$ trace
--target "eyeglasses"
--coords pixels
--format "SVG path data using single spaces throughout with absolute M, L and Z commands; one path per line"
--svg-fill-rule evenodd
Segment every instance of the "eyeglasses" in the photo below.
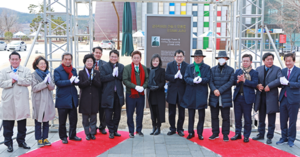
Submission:
M 117 59 L 119 57 L 117 56 L 110 56 L 110 58 Z
M 174 56 L 177 58 L 183 58 L 183 56 Z

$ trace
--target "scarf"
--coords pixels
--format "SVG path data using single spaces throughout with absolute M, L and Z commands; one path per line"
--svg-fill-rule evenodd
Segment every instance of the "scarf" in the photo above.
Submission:
M 199 76 L 201 77 L 200 66 L 201 66 L 203 62 L 202 62 L 199 64 L 198 64 L 195 62 L 194 61 L 195 71 L 198 75 Z
M 141 64 L 142 63 L 139 63 L 139 67 L 140 77 L 141 85 L 143 85 L 145 80 L 145 72 Z M 133 62 L 131 65 L 131 83 L 135 84 L 136 85 L 137 85 L 135 73 L 135 69 L 134 64 Z M 133 88 L 131 89 L 131 93 L 130 97 L 133 98 L 138 98 L 139 96 L 139 93 Z M 144 95 L 144 91 L 140 93 L 142 95 Z
M 44 80 L 47 75 L 49 72 L 48 70 L 44 71 L 40 70 L 41 69 L 37 69 L 35 70 L 38 75 Z
M 249 73 L 252 69 L 252 68 L 251 64 L 248 68 L 244 68 L 244 67 L 241 68 L 245 76 L 245 79 L 249 80 L 250 81 L 251 81 L 251 77 Z
M 149 87 L 154 86 L 156 86 L 156 83 L 154 79 L 155 78 L 155 74 L 158 69 L 158 67 L 152 67 L 151 69 L 150 67 L 150 72 L 149 76 L 148 85 Z
M 69 80 L 73 75 L 72 72 L 73 68 L 71 64 L 69 67 L 68 67 L 63 64 L 62 65 L 65 71 L 69 76 L 68 75 Z
M 89 81 L 90 80 L 93 80 L 94 74 L 93 76 L 94 72 L 94 67 L 91 68 L 93 69 L 87 69 L 84 65 L 84 68 L 88 76 Z

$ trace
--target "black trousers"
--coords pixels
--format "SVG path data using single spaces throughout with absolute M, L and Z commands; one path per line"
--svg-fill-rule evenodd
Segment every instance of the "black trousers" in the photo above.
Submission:
M 92 114 L 90 115 L 86 114 L 82 114 L 82 122 L 84 129 L 86 135 L 95 135 L 97 131 L 96 132 L 97 128 L 96 130 L 97 117 L 97 114 Z
M 230 107 L 228 107 L 224 108 L 219 106 L 219 102 L 216 107 L 210 106 L 211 116 L 212 131 L 214 135 L 219 135 L 220 130 L 219 127 L 219 111 L 221 111 L 222 121 L 222 134 L 225 135 L 229 135 L 230 125 Z
M 155 105 L 151 105 L 151 108 L 149 109 L 151 109 L 153 114 L 152 117 L 152 126 L 158 128 L 156 127 L 161 127 L 161 123 L 159 115 L 159 109 L 157 104 Z
M 176 100 L 178 107 L 178 113 L 179 111 L 178 115 L 177 128 L 177 132 L 180 131 L 184 131 L 183 127 L 185 116 L 185 108 L 181 107 L 178 100 L 178 96 L 177 95 L 177 100 Z M 169 104 L 169 116 L 170 130 L 174 132 L 176 131 L 175 123 L 176 109 L 176 104 Z
M 106 123 L 110 133 L 112 133 L 117 132 L 119 123 L 120 122 L 121 114 L 121 108 L 122 110 L 119 100 L 119 98 L 116 92 L 115 91 L 114 98 L 114 103 L 113 108 L 105 108 Z
M 199 118 L 197 126 L 197 132 L 198 136 L 200 135 L 202 136 L 204 124 L 205 114 L 205 109 L 198 109 Z M 196 109 L 188 109 L 189 116 L 188 131 L 190 133 L 194 134 L 194 127 L 195 113 Z
M 68 109 L 58 108 L 59 120 L 59 135 L 60 139 L 66 138 L 68 137 L 66 132 L 66 122 L 68 115 L 69 117 L 69 138 L 74 138 L 76 135 L 76 127 L 78 119 L 77 116 L 77 108 L 75 107 L 71 108 L 73 109 Z
M 100 123 L 99 128 L 101 130 L 105 129 L 107 125 L 106 124 L 106 123 L 105 116 L 106 118 L 105 113 L 105 108 L 103 108 L 102 109 L 101 104 L 99 104 L 99 119 Z
M 3 128 L 4 144 L 7 146 L 13 145 L 12 137 L 13 135 L 13 130 L 15 121 L 13 120 L 3 120 Z M 19 145 L 25 142 L 26 132 L 27 131 L 26 126 L 26 119 L 21 120 L 17 121 L 17 127 L 18 131 L 17 135 L 17 139 L 16 139 Z
M 276 113 L 266 114 L 266 98 L 265 96 L 262 96 L 261 101 L 261 103 L 259 111 L 259 124 L 258 128 L 259 134 L 261 137 L 264 137 L 265 133 L 265 129 L 266 125 L 265 123 L 266 115 L 268 116 L 268 130 L 267 137 L 268 139 L 272 139 L 274 136 L 275 125 L 276 117 Z

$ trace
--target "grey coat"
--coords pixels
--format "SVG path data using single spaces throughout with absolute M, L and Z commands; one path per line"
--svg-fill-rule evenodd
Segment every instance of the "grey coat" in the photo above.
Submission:
M 266 86 L 268 85 L 270 89 L 270 91 L 268 92 L 266 92 L 266 112 L 267 114 L 279 112 L 279 107 L 278 94 L 279 96 L 278 90 L 278 86 L 280 86 L 280 77 L 282 77 L 281 68 L 278 67 L 274 65 L 271 67 L 270 67 L 267 73 L 266 78 Z M 263 64 L 262 66 L 256 68 L 256 70 L 258 73 L 259 84 L 263 84 L 264 80 L 264 72 L 265 68 Z M 261 102 L 261 93 L 256 87 L 257 92 L 256 93 L 256 100 L 254 106 L 254 110 L 257 111 L 259 110 Z

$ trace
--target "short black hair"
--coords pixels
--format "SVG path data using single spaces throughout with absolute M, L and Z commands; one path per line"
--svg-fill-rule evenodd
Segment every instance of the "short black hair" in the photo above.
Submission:
M 71 53 L 67 52 L 65 52 L 64 54 L 63 52 L 62 59 L 63 61 L 64 57 L 65 56 L 70 55 L 71 57 L 71 59 L 73 59 L 73 55 Z
M 98 47 L 95 47 L 92 49 L 93 53 L 94 53 L 96 49 L 102 50 L 100 51 L 103 52 L 103 50 L 100 46 L 96 46 Z
M 174 54 L 175 57 L 177 55 L 175 54 L 179 54 L 182 53 L 184 57 L 184 51 L 183 51 L 179 49 L 180 50 L 176 50 Z
M 21 58 L 20 54 L 16 51 L 14 51 L 9 55 L 9 59 L 11 59 L 11 56 L 14 55 L 18 55 L 20 60 Z
M 46 70 L 50 69 L 49 68 L 49 64 L 47 60 L 42 56 L 37 56 L 34 61 L 32 65 L 34 70 L 38 69 L 37 65 L 38 65 L 41 60 L 44 60 L 46 64 Z
M 294 53 L 288 53 L 284 55 L 284 60 L 288 57 L 292 57 L 292 58 L 295 63 L 295 57 Z
M 250 54 L 244 54 L 242 57 L 242 59 L 246 57 L 249 57 L 251 62 L 252 62 L 252 55 Z
M 83 63 L 85 64 L 88 58 L 89 60 L 90 58 L 93 60 L 93 64 L 95 64 L 96 60 L 93 54 L 87 54 L 84 56 Z
M 153 69 L 152 61 L 156 58 L 160 59 L 159 60 L 159 65 L 157 66 L 161 67 L 162 66 L 162 62 L 161 58 L 159 54 L 154 54 L 151 59 L 151 63 L 150 64 Z
M 111 50 L 109 54 L 109 56 L 113 53 L 115 53 L 119 58 L 119 51 L 117 50 Z
M 274 55 L 272 53 L 268 52 L 264 54 L 262 60 L 265 61 L 265 60 L 268 56 L 272 56 L 272 57 L 274 61 Z

